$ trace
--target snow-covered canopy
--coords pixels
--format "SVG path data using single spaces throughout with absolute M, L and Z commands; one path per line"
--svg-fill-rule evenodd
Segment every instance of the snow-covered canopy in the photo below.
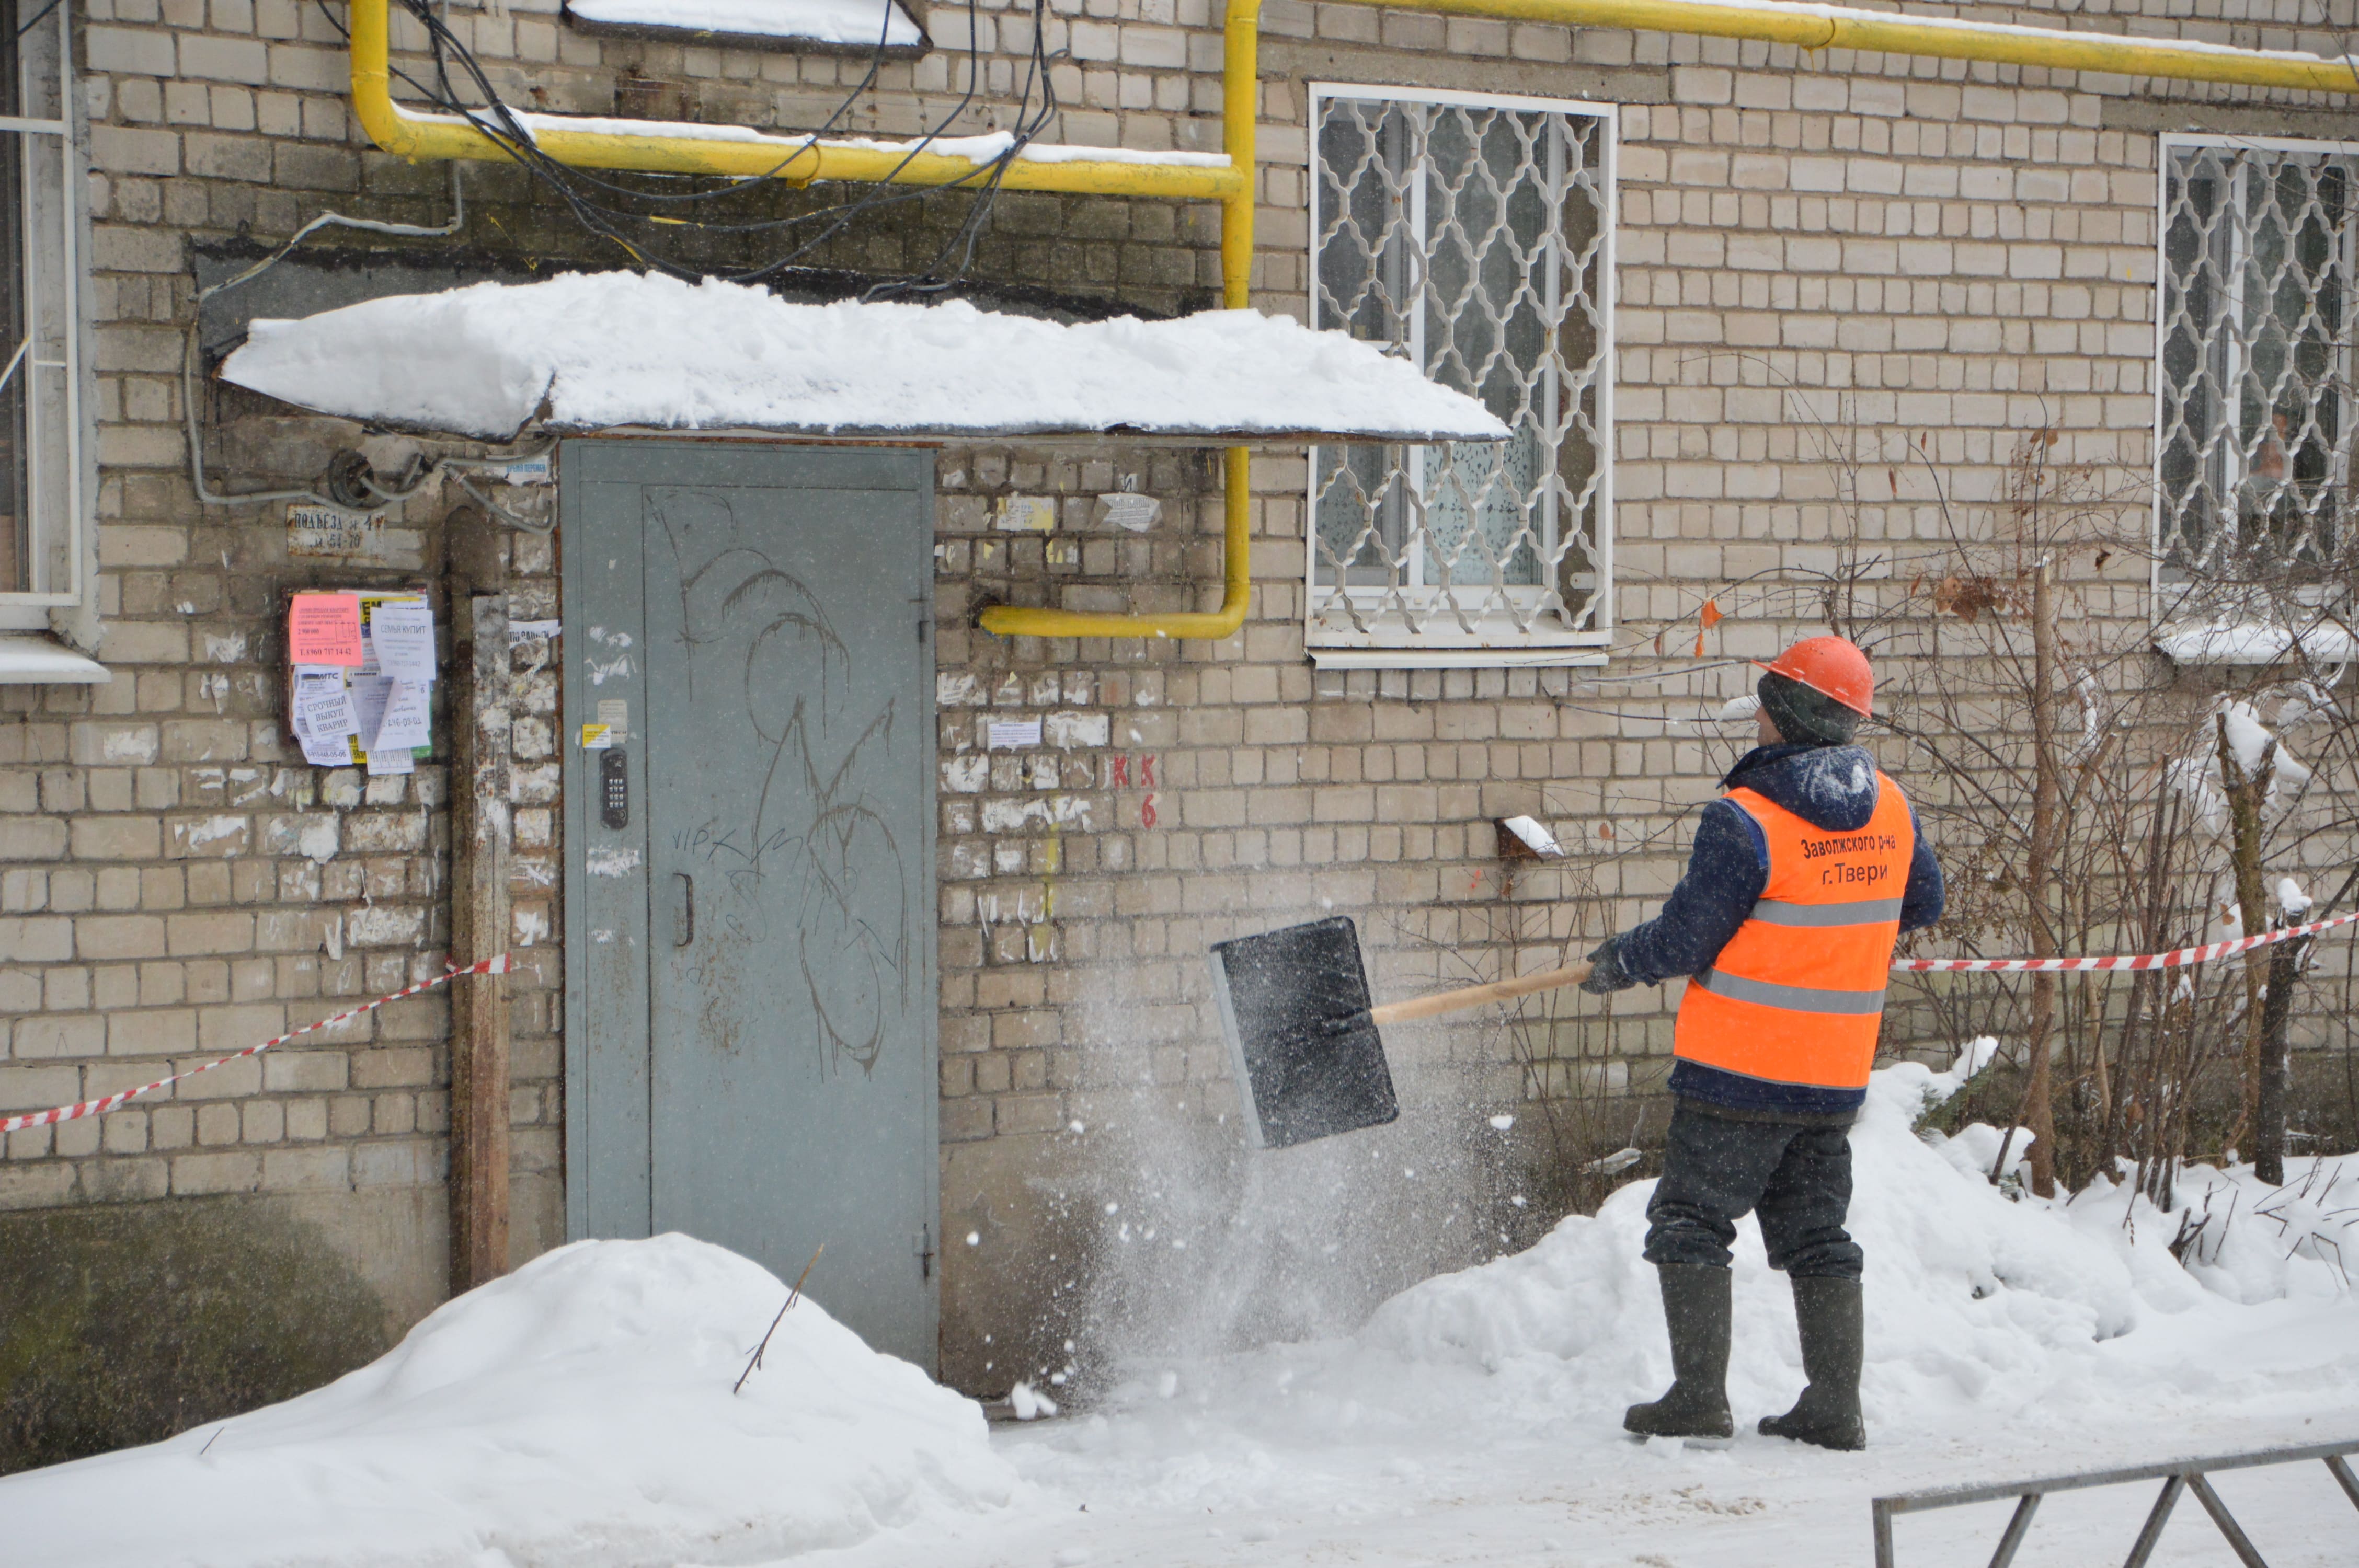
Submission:
M 379 298 L 296 320 L 259 319 L 220 373 L 230 382 L 324 413 L 421 429 L 506 439 L 535 418 L 566 428 L 751 429 L 796 434 L 1006 436 L 1109 432 L 1245 440 L 1310 435 L 1393 440 L 1505 440 L 1509 431 L 1476 400 L 1441 386 L 1374 344 L 1250 311 L 1215 311 L 1163 322 L 1127 318 L 1077 326 L 982 311 L 964 302 L 793 304 L 755 287 L 619 272 Z
M 924 38 L 905 10 L 892 0 L 568 0 L 567 9 L 575 19 L 599 26 L 703 33 L 754 38 L 772 38 L 848 47 L 914 49 Z

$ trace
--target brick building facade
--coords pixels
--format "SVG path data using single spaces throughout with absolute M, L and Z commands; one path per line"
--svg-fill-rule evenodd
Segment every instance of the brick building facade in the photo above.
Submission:
M 1613 129 L 1610 635 L 1534 657 L 1311 656 L 1311 460 L 1297 446 L 1256 461 L 1251 617 L 1225 642 L 996 639 L 973 625 L 984 601 L 1145 609 L 1217 600 L 1220 454 L 1117 445 L 951 448 L 936 455 L 944 1375 L 981 1393 L 1047 1367 L 1144 1274 L 1110 1258 L 1110 1210 L 1181 1173 L 1210 1194 L 1248 1184 L 1201 960 L 1209 941 L 1331 908 L 1360 916 L 1381 993 L 1495 974 L 1639 919 L 1682 863 L 1685 817 L 1745 742 L 1709 716 L 1750 680 L 1735 665 L 1827 625 L 1830 582 L 1888 610 L 1960 520 L 1997 538 L 2027 440 L 2041 440 L 2125 535 L 2147 526 L 2155 474 L 2160 136 L 2359 138 L 2359 114 L 2333 98 L 1272 0 L 1263 16 L 1256 307 L 1311 316 L 1311 84 L 1340 82 L 1598 105 Z M 406 778 L 305 766 L 287 730 L 280 613 L 292 588 L 442 584 L 463 497 L 438 489 L 395 507 L 367 555 L 290 557 L 283 504 L 201 505 L 192 486 L 182 384 L 201 258 L 258 254 L 322 211 L 431 226 L 450 218 L 447 174 L 375 152 L 351 117 L 340 2 L 88 0 L 75 11 L 74 117 L 87 143 L 88 455 L 95 569 L 79 630 L 111 681 L 0 687 L 0 1112 L 125 1088 L 440 972 L 451 949 L 450 780 L 440 756 Z M 390 1332 L 444 1292 L 450 1003 L 436 992 L 100 1118 L 7 1135 L 0 1205 L 23 1212 L 226 1197 L 294 1217 L 380 1294 Z M 1668 1065 L 1669 998 L 1535 1002 L 1516 1026 L 1429 1027 L 1395 1044 L 1412 1113 L 1386 1147 L 1445 1173 L 1446 1194 L 1399 1182 L 1300 1220 L 1364 1255 L 1345 1280 L 1305 1288 L 1338 1314 L 1386 1285 L 1529 1233 L 1532 1168 L 1620 1146 Z M 540 110 L 799 128 L 825 122 L 867 69 L 859 58 L 583 34 L 544 0 L 448 9 L 505 95 Z M 564 1240 L 563 848 L 558 663 L 581 648 L 544 630 L 515 643 L 514 1257 Z M 1155 150 L 1217 147 L 1222 35 L 1206 0 L 1091 0 L 1045 13 L 1060 113 L 1044 140 Z M 1210 204 L 1005 193 L 974 254 L 980 284 L 1165 313 L 1217 298 L 1217 225 Z M 951 130 L 1003 125 L 1024 69 L 1030 12 L 997 1 L 928 12 L 931 53 L 883 64 L 839 130 L 915 135 L 959 103 L 971 28 L 984 86 Z M 213 486 L 245 492 L 310 483 L 336 449 L 357 446 L 390 472 L 411 446 L 208 383 L 193 414 Z M 468 165 L 462 242 L 481 275 L 618 263 L 515 168 Z M 806 259 L 868 276 L 921 266 L 967 210 L 951 193 L 843 232 Z M 2148 560 L 2124 553 L 2064 563 L 2082 611 L 2129 624 L 2154 613 Z M 2270 14 L 2116 12 L 2130 31 L 2282 48 L 2319 44 Z M 557 538 L 500 534 L 512 622 L 573 623 L 557 600 Z M 1564 866 L 1503 860 L 1493 823 L 1535 815 L 1572 849 Z M 1091 498 L 1126 483 L 1163 502 L 1158 527 L 1137 535 L 1093 520 Z M 1006 533 L 992 505 L 1011 493 L 1060 498 L 1053 533 Z M 992 752 L 978 727 L 1008 714 L 1045 720 L 1037 750 Z M 1551 1144 L 1541 1101 L 1584 1108 L 1573 1144 Z M 1955 7 L 1968 17 L 2059 26 L 2060 9 Z M 1171 1224 L 1220 1233 L 1223 1199 L 1198 1197 Z M 422 37 L 397 12 L 396 52 L 415 72 Z

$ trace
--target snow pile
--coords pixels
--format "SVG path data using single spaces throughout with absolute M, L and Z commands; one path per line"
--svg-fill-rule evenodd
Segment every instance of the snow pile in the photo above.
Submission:
M 2283 1234 L 2243 1203 L 2214 1271 L 2190 1242 L 2185 1268 L 2171 1254 L 2181 1221 L 2104 1184 L 2069 1202 L 2011 1201 L 1983 1176 L 1999 1134 L 1979 1127 L 1938 1143 L 1913 1128 L 1927 1101 L 1953 1093 L 1993 1048 L 1980 1042 L 1951 1073 L 1907 1064 L 1877 1072 L 1855 1141 L 1854 1225 L 1867 1250 L 1869 1451 L 1841 1455 L 1756 1434 L 1754 1421 L 1788 1407 L 1803 1383 L 1788 1282 L 1767 1270 L 1756 1223 L 1740 1225 L 1730 1391 L 1739 1430 L 1727 1445 L 1629 1441 L 1619 1425 L 1625 1404 L 1660 1394 L 1671 1375 L 1654 1271 L 1640 1258 L 1650 1182 L 1622 1189 L 1593 1217 L 1570 1217 L 1527 1252 L 1417 1285 L 1388 1301 L 1357 1335 L 1206 1357 L 1142 1349 L 1112 1401 L 1072 1419 L 1007 1428 L 998 1441 L 1028 1483 L 1027 1503 L 928 1552 L 897 1536 L 846 1556 L 842 1568 L 989 1568 L 1010 1563 L 1118 1563 L 1136 1568 L 1230 1563 L 1680 1564 L 1682 1568 L 1795 1568 L 1853 1560 L 1873 1495 L 2343 1437 L 2359 1405 L 2359 1301 L 2308 1265 L 2272 1274 L 2266 1250 L 2312 1248 L 2359 1178 L 2322 1162 Z M 2270 1563 L 2324 1568 L 2350 1561 L 2350 1505 L 2313 1466 L 2245 1474 L 2232 1502 Z M 2152 1494 L 2125 1488 L 2044 1509 L 2024 1555 L 2052 1563 L 2120 1562 Z M 1901 1559 L 1982 1562 L 2002 1526 L 2005 1504 L 1902 1526 Z M 2175 1519 L 2156 1561 L 2225 1561 L 2203 1520 Z M 1274 1156 L 1272 1185 L 1315 1176 L 1290 1150 Z M 1215 1248 L 1192 1249 L 1207 1295 L 1222 1290 Z M 2206 1174 L 2190 1170 L 2178 1198 L 2200 1210 Z M 1297 1261 L 1290 1280 L 1318 1279 L 1316 1253 Z
M 882 12 L 876 0 L 567 0 L 567 11 L 573 19 L 596 26 L 704 33 L 731 37 L 790 39 L 846 47 L 910 49 L 923 42 L 923 35 L 899 5 L 885 0 Z
M 1375 345 L 1250 311 L 1219 311 L 1154 323 L 1128 318 L 1076 326 L 982 311 L 964 302 L 792 304 L 755 287 L 619 272 L 379 298 L 296 320 L 258 319 L 220 373 L 228 381 L 326 414 L 487 438 L 511 438 L 538 414 L 558 427 L 985 435 L 1126 430 L 1179 435 L 1277 435 L 1308 431 L 1390 438 L 1504 440 L 1509 432 L 1474 399 L 1440 386 Z
M 2327 1299 L 2352 1294 L 2359 1261 L 2359 1157 L 2290 1162 L 2282 1188 L 2263 1184 L 2248 1163 L 2223 1169 L 2201 1164 L 2181 1168 L 2175 1183 L 2174 1244 L 2186 1271 L 2209 1290 L 2231 1301 L 2249 1303 L 2281 1299 Z M 2125 1189 L 2100 1187 L 2117 1214 L 2128 1204 Z
M 2343 1291 L 2322 1218 L 2359 1178 L 2325 1168 L 2307 1210 L 2283 1218 L 2319 1236 L 2310 1257 L 2288 1259 L 2280 1227 L 2247 1214 L 2226 1235 L 2216 1264 L 2184 1268 L 2171 1251 L 2182 1222 L 2106 1182 L 2068 1203 L 2009 1197 L 1984 1179 L 2001 1134 L 1978 1125 L 1948 1141 L 1921 1139 L 1912 1127 L 1929 1103 L 1951 1094 L 1977 1064 L 1978 1047 L 1948 1074 L 1905 1063 L 1877 1071 L 1854 1138 L 1855 1186 L 1849 1227 L 1867 1252 L 1868 1359 L 1862 1389 L 1871 1423 L 1879 1433 L 1936 1433 L 2063 1398 L 2104 1399 L 2127 1368 L 2108 1363 L 2108 1345 L 2161 1319 L 2276 1296 L 2318 1297 Z M 1414 1366 L 1478 1368 L 1599 1411 L 1658 1392 L 1670 1375 L 1654 1270 L 1640 1257 L 1652 1182 L 1619 1189 L 1593 1217 L 1571 1217 L 1530 1251 L 1419 1285 L 1384 1304 L 1360 1336 L 1360 1346 Z M 1780 1410 L 1799 1383 L 1788 1283 L 1768 1269 L 1756 1220 L 1742 1222 L 1735 1265 L 1736 1325 L 1729 1390 L 1740 1411 Z M 2196 1169 L 2180 1195 L 2200 1204 L 2206 1183 L 2233 1180 Z
M 579 1242 L 438 1309 L 382 1359 L 307 1396 L 152 1445 L 0 1480 L 0 1530 L 13 1561 L 109 1568 L 329 1563 L 343 1568 L 507 1568 L 510 1563 L 742 1563 L 847 1544 L 925 1517 L 999 1508 L 1014 1495 L 1014 1472 L 991 1450 L 980 1410 L 905 1363 L 875 1353 L 808 1299 L 785 1316 L 741 1395 L 729 1391 L 788 1292 L 766 1269 L 726 1250 L 674 1234 L 639 1242 Z

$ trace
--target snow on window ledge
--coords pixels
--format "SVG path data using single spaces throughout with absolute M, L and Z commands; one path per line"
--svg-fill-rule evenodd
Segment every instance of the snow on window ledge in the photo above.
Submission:
M 2254 621 L 2220 620 L 2183 622 L 2157 629 L 2154 648 L 2180 666 L 2260 667 L 2279 663 L 2297 652 L 2306 661 L 2332 665 L 2350 662 L 2359 644 L 2349 629 L 2334 622 L 2320 621 L 2298 632 L 2281 623 Z
M 673 37 L 688 34 L 703 41 L 749 48 L 909 56 L 924 53 L 931 43 L 924 31 L 897 0 L 566 0 L 568 20 L 586 31 Z
M 106 684 L 113 679 L 111 672 L 99 663 L 77 653 L 50 638 L 37 633 L 0 633 L 0 685 L 49 684 Z

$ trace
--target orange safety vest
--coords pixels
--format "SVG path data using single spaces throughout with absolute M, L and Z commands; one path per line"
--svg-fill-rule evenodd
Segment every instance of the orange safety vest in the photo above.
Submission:
M 1677 1016 L 1673 1050 L 1679 1058 L 1760 1080 L 1831 1088 L 1864 1087 L 1873 1060 L 1916 835 L 1908 806 L 1897 785 L 1879 771 L 1877 805 L 1866 827 L 1852 833 L 1821 829 L 1750 789 L 1738 787 L 1723 797 L 1752 816 L 1764 833 L 1769 862 L 1767 884 L 1750 914 L 1707 969 L 1690 979 Z

